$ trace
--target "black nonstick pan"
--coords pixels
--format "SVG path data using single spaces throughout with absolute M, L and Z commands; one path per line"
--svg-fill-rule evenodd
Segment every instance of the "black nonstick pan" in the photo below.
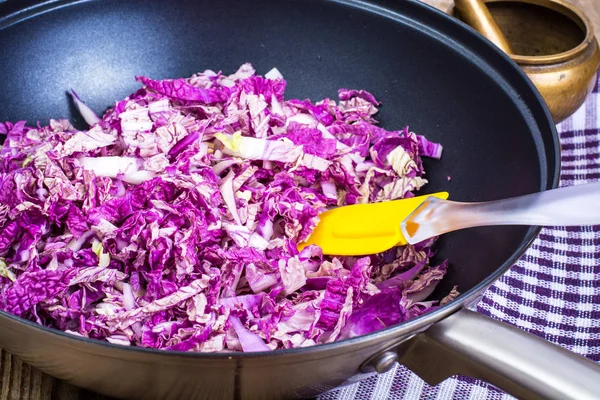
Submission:
M 8 0 L 0 4 L 0 120 L 47 121 L 61 116 L 82 124 L 65 91 L 74 87 L 94 109 L 103 110 L 136 89 L 135 74 L 159 78 L 187 76 L 207 68 L 231 72 L 244 62 L 251 62 L 261 74 L 276 66 L 288 80 L 288 96 L 317 99 L 335 96 L 339 87 L 368 89 L 384 102 L 378 119 L 385 128 L 409 126 L 413 130 L 445 145 L 443 160 L 427 162 L 428 192 L 447 190 L 453 199 L 463 201 L 493 200 L 557 187 L 559 172 L 559 145 L 554 126 L 545 105 L 529 80 L 510 59 L 472 30 L 425 5 L 411 0 L 382 1 L 234 0 L 138 0 L 54 1 Z M 275 399 L 313 396 L 336 386 L 361 373 L 382 372 L 399 360 L 434 385 L 456 372 L 482 378 L 521 398 L 593 398 L 600 390 L 600 372 L 593 363 L 532 336 L 468 310 L 468 306 L 524 252 L 539 230 L 525 227 L 476 228 L 447 235 L 439 241 L 438 257 L 451 260 L 451 271 L 438 290 L 441 295 L 457 284 L 462 295 L 450 304 L 414 320 L 366 336 L 310 348 L 256 354 L 203 354 L 168 352 L 126 347 L 76 338 L 0 312 L 0 346 L 47 373 L 91 390 L 122 398 L 169 399 Z

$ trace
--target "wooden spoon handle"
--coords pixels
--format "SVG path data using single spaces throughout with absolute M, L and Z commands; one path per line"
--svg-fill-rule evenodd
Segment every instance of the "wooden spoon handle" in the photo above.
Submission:
M 476 30 L 507 54 L 514 54 L 512 48 L 492 16 L 487 7 L 482 0 L 455 0 L 455 7 L 463 21 Z

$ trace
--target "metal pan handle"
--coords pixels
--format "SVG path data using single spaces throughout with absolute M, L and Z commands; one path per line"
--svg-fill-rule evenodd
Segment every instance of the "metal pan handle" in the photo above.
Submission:
M 596 400 L 600 397 L 600 365 L 559 346 L 517 328 L 464 308 L 412 338 L 399 346 L 399 361 L 415 372 L 428 383 L 434 385 L 453 375 L 460 374 L 486 381 L 500 388 L 519 399 Z

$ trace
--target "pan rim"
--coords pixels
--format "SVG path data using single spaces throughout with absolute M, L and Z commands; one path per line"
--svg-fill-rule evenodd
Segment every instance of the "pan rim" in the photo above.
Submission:
M 522 243 L 508 259 L 483 280 L 451 302 L 431 312 L 394 326 L 367 334 L 330 343 L 318 344 L 306 347 L 247 353 L 241 352 L 231 352 L 209 353 L 174 351 L 121 345 L 74 335 L 55 329 L 46 327 L 0 310 L 0 318 L 5 318 L 27 327 L 35 329 L 40 333 L 54 336 L 58 339 L 74 340 L 89 348 L 96 347 L 97 349 L 120 353 L 174 358 L 224 360 L 286 357 L 307 352 L 318 353 L 333 351 L 357 343 L 374 343 L 383 339 L 392 340 L 423 330 L 462 308 L 466 303 L 481 294 L 519 259 L 531 245 L 541 231 L 541 227 L 531 227 L 526 233 Z M 545 102 L 533 84 L 521 69 L 504 53 L 470 27 L 455 20 L 436 8 L 418 0 L 404 0 L 402 5 L 407 5 L 422 13 L 422 19 L 435 18 L 456 30 L 468 34 L 471 40 L 493 52 L 499 62 L 503 62 L 521 77 L 522 82 L 531 92 L 544 113 L 543 122 L 549 125 L 552 141 L 545 148 L 553 147 L 554 159 L 554 170 L 544 171 L 548 174 L 546 182 L 541 182 L 542 190 L 558 187 L 560 176 L 560 144 L 559 137 Z M 391 0 L 325 0 L 379 15 L 401 23 L 408 21 L 431 34 L 438 37 L 442 35 L 441 30 L 425 26 L 422 21 L 416 21 L 394 10 L 395 2 Z M 38 2 L 34 0 L 24 7 L 4 16 L 0 16 L 0 31 L 6 28 L 34 17 L 66 7 L 100 0 L 49 0 Z M 104 357 L 116 358 L 118 354 L 105 352 Z M 445 32 L 446 42 L 456 41 Z M 541 127 L 542 118 L 536 118 L 536 125 Z M 467 48 L 466 50 L 481 59 L 475 51 Z

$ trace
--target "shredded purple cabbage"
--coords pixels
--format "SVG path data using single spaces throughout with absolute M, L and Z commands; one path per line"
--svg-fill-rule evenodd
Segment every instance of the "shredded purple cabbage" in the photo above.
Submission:
M 360 258 L 324 256 L 316 245 L 298 252 L 296 245 L 310 235 L 322 211 L 330 207 L 410 197 L 426 183 L 421 156 L 440 158 L 443 147 L 407 130 L 389 131 L 376 126 L 377 99 L 367 91 L 340 89 L 338 101 L 284 100 L 286 82 L 276 68 L 261 78 L 247 63 L 230 76 L 208 70 L 190 78 L 158 81 L 138 76 L 143 87 L 99 117 L 73 93 L 75 102 L 91 128 L 76 131 L 67 120 L 51 120 L 48 126 L 27 127 L 25 122 L 0 123 L 0 134 L 5 138 L 0 154 L 0 307 L 11 314 L 76 335 L 120 344 L 181 351 L 257 351 L 308 346 L 361 335 L 406 321 L 440 306 L 427 298 L 446 273 L 447 263 L 430 265 L 433 241 L 392 249 L 383 253 Z M 459 293 L 454 289 L 442 302 L 451 301 Z

